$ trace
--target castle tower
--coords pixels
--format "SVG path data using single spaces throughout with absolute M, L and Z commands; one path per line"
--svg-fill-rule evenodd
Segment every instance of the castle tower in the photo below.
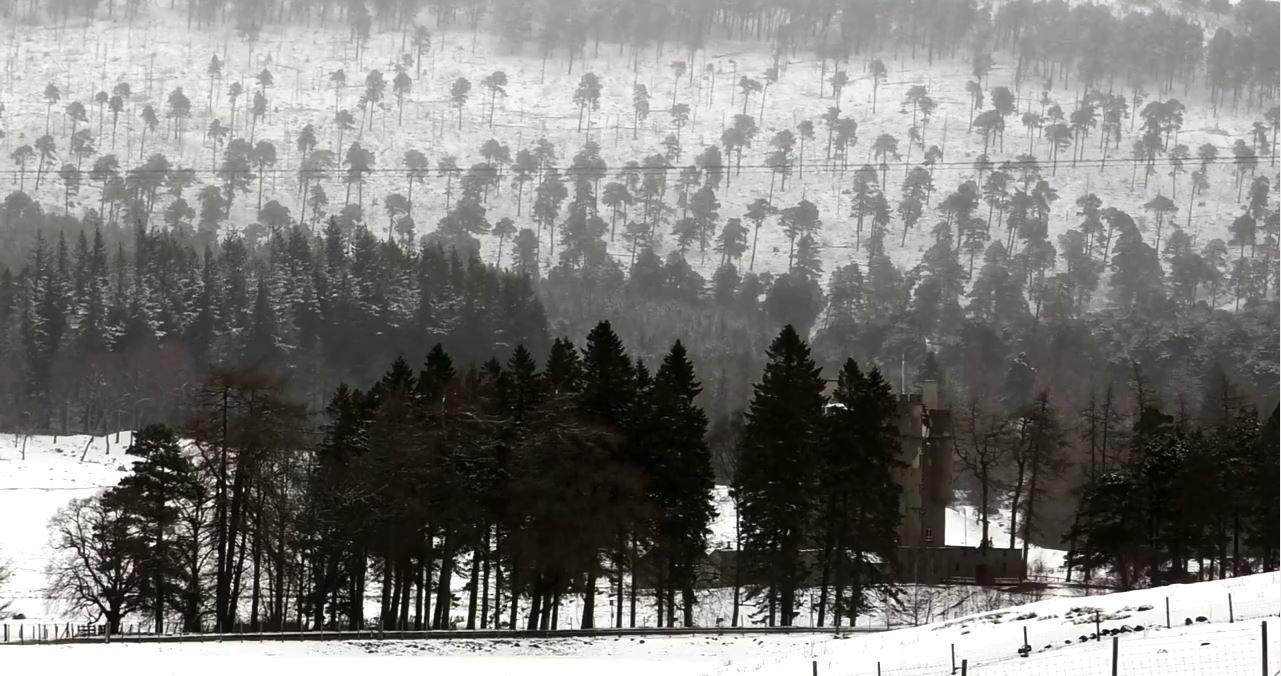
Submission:
M 946 509 L 952 493 L 952 451 L 950 411 L 941 407 L 938 384 L 932 381 L 922 382 L 920 394 L 900 394 L 898 401 L 899 460 L 902 464 L 896 471 L 896 478 L 902 489 L 900 500 L 901 521 L 899 531 L 900 545 L 907 547 L 942 547 L 946 542 Z

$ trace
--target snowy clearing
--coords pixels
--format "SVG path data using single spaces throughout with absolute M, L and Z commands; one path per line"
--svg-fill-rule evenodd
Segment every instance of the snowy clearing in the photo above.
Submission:
M 130 433 L 106 437 L 68 436 L 57 437 L 33 436 L 24 439 L 23 435 L 0 434 L 0 514 L 5 515 L 4 526 L 0 528 L 0 559 L 13 565 L 13 577 L 6 589 L 0 590 L 0 598 L 12 600 L 11 612 L 24 614 L 31 618 L 58 619 L 60 615 L 50 612 L 44 601 L 45 569 L 50 556 L 48 529 L 50 519 L 72 499 L 90 496 L 103 487 L 113 485 L 126 474 L 130 462 L 124 458 L 124 449 L 129 445 Z

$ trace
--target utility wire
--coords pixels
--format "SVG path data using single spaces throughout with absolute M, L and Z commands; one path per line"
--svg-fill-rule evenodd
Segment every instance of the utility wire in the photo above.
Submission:
M 256 176 L 260 174 L 295 174 L 316 178 L 339 176 L 353 170 L 339 167 L 328 170 L 308 170 L 297 167 L 270 167 L 222 170 L 176 167 L 169 169 L 150 169 L 140 167 L 119 171 L 107 178 L 157 174 L 166 175 L 180 173 L 197 176 Z M 1151 161 L 1120 157 L 1078 159 L 1075 166 L 1059 160 L 1057 170 L 1076 171 L 1098 167 L 1139 166 L 1196 168 L 1200 162 L 1192 158 L 1180 161 L 1162 158 Z M 826 161 L 803 165 L 805 171 L 826 174 L 840 173 L 853 174 L 865 163 L 878 170 L 882 167 L 901 168 L 909 164 L 900 160 L 883 164 L 873 160 L 860 163 L 852 162 L 843 166 L 839 162 Z M 471 174 L 494 176 L 512 176 L 516 174 L 510 167 L 474 166 L 447 171 L 437 169 L 415 173 L 420 177 L 458 178 Z M 795 173 L 801 168 L 795 163 L 785 165 L 753 164 L 734 165 L 731 161 L 720 168 L 723 175 L 737 175 L 743 172 L 776 172 L 786 168 Z M 938 170 L 975 169 L 973 160 L 937 162 L 932 165 L 921 163 L 912 166 Z M 647 174 L 680 172 L 693 165 L 664 165 L 660 166 L 640 166 L 633 168 L 642 178 Z M 1257 156 L 1253 162 L 1242 158 L 1216 160 L 1211 166 L 1244 166 L 1256 171 L 1265 169 Z M 1017 160 L 994 160 L 984 171 L 1003 170 L 1020 171 L 1025 166 Z M 416 172 L 406 168 L 372 167 L 360 170 L 361 174 L 394 174 L 408 176 Z M 597 169 L 556 168 L 563 177 L 583 175 L 597 177 Z M 614 178 L 627 167 L 607 167 L 599 178 Z M 30 170 L 0 169 L 0 175 L 16 176 L 35 173 Z M 1043 162 L 1038 158 L 1035 168 L 1042 172 L 1055 169 L 1055 163 Z M 91 169 L 81 169 L 85 182 L 100 182 Z M 57 174 L 51 168 L 44 174 Z

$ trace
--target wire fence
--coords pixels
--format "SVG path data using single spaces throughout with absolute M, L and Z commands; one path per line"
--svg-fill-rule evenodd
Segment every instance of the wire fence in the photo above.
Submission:
M 239 623 L 234 631 L 196 633 L 176 632 L 161 634 L 150 633 L 148 625 L 127 625 L 121 633 L 108 633 L 106 625 L 69 623 L 43 624 L 3 624 L 3 645 L 30 645 L 84 643 L 171 643 L 373 640 L 501 639 L 528 638 L 565 639 L 594 637 L 659 636 L 800 635 L 833 633 L 831 628 L 796 627 L 742 627 L 734 628 L 678 627 L 662 628 L 658 627 L 540 630 L 478 630 L 456 629 L 428 630 L 385 630 L 372 625 L 362 629 L 333 629 L 304 627 L 289 631 L 251 629 Z M 874 628 L 843 628 L 842 633 L 866 633 L 881 631 Z
M 812 658 L 813 670 L 821 676 L 918 676 L 947 674 L 1067 676 L 1087 674 L 1140 675 L 1276 675 L 1280 673 L 1281 591 L 1276 583 L 1248 584 L 1232 579 L 1202 594 L 1143 594 L 1144 602 L 1118 607 L 1114 602 L 1101 606 L 1102 597 L 1065 599 L 1033 610 L 1024 608 L 990 612 L 918 629 L 869 636 L 852 651 L 835 641 L 819 644 Z
M 1072 676 L 1095 675 L 1130 676 L 1255 676 L 1275 676 L 1281 663 L 1278 657 L 1278 621 L 1241 622 L 1212 630 L 1165 637 L 1135 633 L 1110 637 L 1104 641 L 1073 645 L 1031 654 L 1014 653 L 990 657 L 962 657 L 959 651 L 965 646 L 957 646 L 955 657 L 940 661 L 904 662 L 892 653 L 849 669 L 836 660 L 820 668 L 821 658 L 815 658 L 811 663 L 815 672 L 824 676 L 1026 676 Z
M 547 631 L 474 630 L 385 631 L 374 626 L 356 630 L 301 628 L 290 631 L 251 631 L 241 624 L 232 632 L 194 634 L 174 632 L 163 635 L 149 633 L 147 625 L 128 625 L 126 632 L 112 636 L 99 624 L 3 624 L 3 644 L 24 645 L 106 642 L 151 643 L 369 640 L 374 641 L 456 639 L 571 639 L 634 636 L 672 637 L 754 635 L 808 635 L 813 637 L 808 673 L 837 676 L 1005 676 L 1156 675 L 1275 676 L 1280 673 L 1281 600 L 1276 583 L 1237 578 L 1192 594 L 1142 594 L 1140 604 L 1101 606 L 1102 597 L 1068 597 L 1034 609 L 998 610 L 900 632 L 876 632 L 870 625 L 857 630 L 804 627 L 582 629 Z M 858 633 L 863 637 L 852 644 L 837 639 Z M 768 663 L 739 668 L 752 672 L 768 667 Z

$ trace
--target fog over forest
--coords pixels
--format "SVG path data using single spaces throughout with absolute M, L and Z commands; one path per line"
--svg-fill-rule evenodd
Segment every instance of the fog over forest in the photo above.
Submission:
M 94 438 L 133 429 L 119 485 L 61 506 L 51 526 L 46 597 L 112 628 L 145 622 L 154 633 L 301 628 L 527 628 L 698 624 L 712 555 L 727 591 L 724 625 L 853 624 L 885 610 L 904 590 L 901 549 L 959 543 L 904 540 L 902 502 L 925 491 L 905 448 L 944 448 L 943 507 L 968 510 L 981 525 L 977 549 L 1021 550 L 1015 584 L 1029 581 L 1032 548 L 1063 552 L 1055 579 L 1121 590 L 1239 576 L 1278 569 L 1278 412 L 1281 276 L 1278 149 L 1279 3 L 1263 0 L 0 0 L 0 439 Z M 718 514 L 733 508 L 732 533 L 713 533 Z M 85 570 L 130 571 L 89 581 Z

